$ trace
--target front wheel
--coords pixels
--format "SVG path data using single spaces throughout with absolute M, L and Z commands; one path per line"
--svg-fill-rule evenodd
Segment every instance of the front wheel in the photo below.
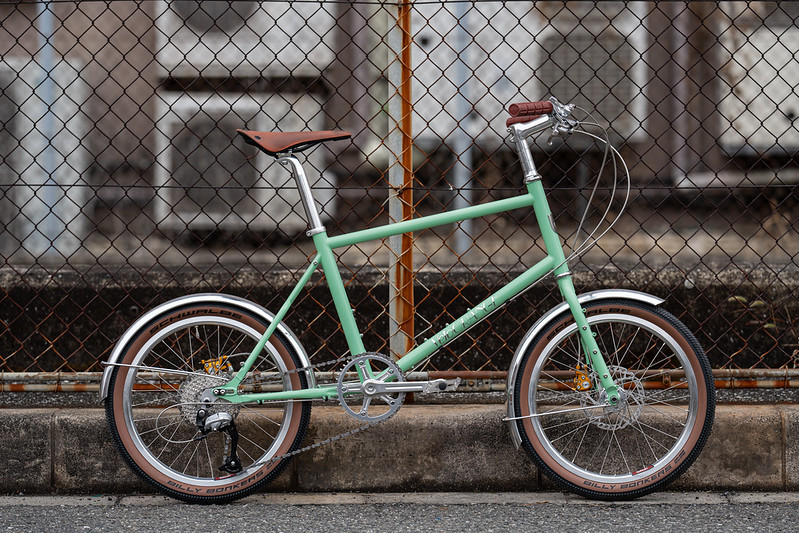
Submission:
M 618 299 L 586 305 L 586 317 L 621 396 L 619 405 L 609 406 L 597 375 L 590 368 L 572 315 L 568 311 L 558 317 L 538 336 L 522 359 L 515 385 L 513 398 L 516 423 L 526 451 L 546 475 L 570 491 L 595 499 L 631 499 L 657 490 L 676 478 L 696 459 L 710 433 L 715 411 L 715 389 L 707 358 L 695 338 L 679 320 L 662 309 L 632 300 Z
M 213 396 L 213 388 L 225 384 L 251 353 L 269 324 L 263 319 L 234 306 L 200 303 L 167 311 L 142 327 L 125 348 L 113 371 L 106 401 L 106 413 L 114 442 L 135 472 L 159 489 L 174 497 L 190 502 L 215 503 L 243 497 L 275 478 L 286 466 L 290 458 L 284 455 L 298 448 L 306 432 L 310 415 L 310 402 L 285 402 L 266 405 L 235 404 Z M 276 332 L 266 344 L 242 384 L 243 391 L 284 391 L 308 388 L 304 371 L 298 371 L 300 360 L 288 341 Z

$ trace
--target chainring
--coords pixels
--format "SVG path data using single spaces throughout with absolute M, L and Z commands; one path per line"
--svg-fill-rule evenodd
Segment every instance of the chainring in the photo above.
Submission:
M 368 393 L 369 386 L 364 386 L 364 381 L 389 382 L 405 382 L 401 369 L 390 359 L 382 354 L 374 353 L 367 353 L 354 358 L 348 362 L 340 373 L 337 384 L 337 389 L 339 401 L 345 412 L 359 421 L 370 423 L 380 422 L 393 416 L 401 406 L 405 398 L 405 393 Z M 359 380 L 353 380 L 353 372 L 357 373 Z M 353 405 L 360 406 L 354 410 Z

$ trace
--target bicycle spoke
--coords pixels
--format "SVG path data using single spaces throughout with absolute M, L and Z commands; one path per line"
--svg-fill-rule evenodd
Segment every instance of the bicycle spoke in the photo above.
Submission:
M 567 318 L 539 335 L 541 344 L 527 360 L 524 374 L 519 379 L 531 379 L 526 390 L 524 381 L 516 382 L 516 390 L 526 391 L 527 396 L 515 422 L 528 438 L 539 443 L 533 454 L 547 465 L 549 473 L 584 492 L 597 493 L 592 487 L 635 487 L 636 492 L 661 484 L 680 472 L 651 471 L 654 465 L 663 470 L 682 451 L 681 446 L 695 445 L 685 437 L 698 421 L 694 418 L 699 402 L 696 378 L 688 356 L 683 351 L 683 346 L 666 333 L 680 328 L 668 328 L 658 313 L 647 311 L 642 319 L 633 311 L 643 306 L 635 304 L 619 312 L 620 304 L 607 304 L 604 312 L 600 303 L 587 318 L 609 373 L 620 390 L 619 404 L 609 405 L 604 389 L 598 385 L 598 376 L 591 369 L 587 373 L 590 386 L 579 391 L 577 378 L 583 347 L 575 323 Z M 551 417 L 529 415 L 544 414 L 549 410 L 559 414 Z M 688 466 L 684 461 L 676 471 Z M 571 406 L 574 410 L 558 411 Z
M 583 432 L 581 437 L 576 447 L 574 455 L 572 459 L 573 463 L 575 461 L 582 448 L 585 441 L 585 438 L 590 428 L 590 424 L 585 424 Z

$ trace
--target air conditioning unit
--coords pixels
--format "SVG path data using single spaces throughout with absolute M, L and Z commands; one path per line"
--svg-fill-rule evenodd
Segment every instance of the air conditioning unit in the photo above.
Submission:
M 643 134 L 646 101 L 641 89 L 646 83 L 646 31 L 640 21 L 645 17 L 645 3 L 604 2 L 598 3 L 568 2 L 568 9 L 560 2 L 514 3 L 476 2 L 471 5 L 459 28 L 454 4 L 420 4 L 413 15 L 415 85 L 414 90 L 415 133 L 422 138 L 445 138 L 458 128 L 454 104 L 459 87 L 474 109 L 468 121 L 467 130 L 472 137 L 487 141 L 496 137 L 505 138 L 506 105 L 515 101 L 546 99 L 553 95 L 565 103 L 575 103 L 594 113 L 596 117 L 628 140 Z M 456 55 L 459 31 L 465 31 L 469 40 L 466 50 L 466 77 L 460 72 Z
M 722 2 L 722 10 L 728 16 L 719 19 L 722 25 L 719 29 L 720 51 L 724 55 L 720 72 L 725 83 L 719 107 L 723 119 L 721 143 L 731 153 L 749 150 L 759 152 L 795 152 L 799 147 L 799 129 L 795 125 L 799 117 L 799 29 L 793 21 L 799 16 L 799 2 Z
M 156 143 L 157 157 L 155 175 L 156 200 L 155 215 L 160 228 L 173 234 L 189 229 L 202 232 L 214 230 L 268 232 L 278 228 L 285 233 L 300 232 L 307 227 L 299 196 L 290 173 L 272 158 L 245 144 L 235 132 L 236 128 L 263 131 L 298 131 L 322 128 L 321 102 L 310 94 L 183 93 L 168 92 L 160 94 L 156 127 Z M 323 172 L 326 164 L 325 151 L 318 148 L 301 158 L 312 185 L 319 185 L 314 192 L 318 204 L 328 213 L 334 210 L 332 177 Z
M 335 20 L 330 5 L 326 6 L 321 3 L 238 1 L 173 1 L 158 3 L 156 42 L 158 62 L 168 76 L 177 77 L 201 75 L 205 77 L 250 76 L 272 77 L 301 76 L 318 76 L 335 58 L 334 50 L 327 44 L 335 27 Z
M 84 177 L 91 163 L 89 154 L 83 145 L 91 126 L 85 106 L 90 90 L 80 76 L 81 68 L 73 62 L 64 60 L 57 61 L 49 73 L 30 58 L 5 58 L 0 64 L 0 174 L 0 186 L 4 192 L 0 199 L 0 246 L 6 258 L 29 260 L 51 252 L 67 258 L 81 247 L 89 229 L 85 212 L 91 194 Z

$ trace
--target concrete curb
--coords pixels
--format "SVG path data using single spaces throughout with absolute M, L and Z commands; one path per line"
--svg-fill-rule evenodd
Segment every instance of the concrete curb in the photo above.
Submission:
M 361 491 L 376 492 L 443 491 L 540 491 L 554 488 L 536 469 L 524 453 L 513 448 L 506 425 L 499 421 L 505 412 L 501 405 L 406 405 L 394 419 L 381 426 L 297 456 L 287 471 L 266 490 L 273 492 Z M 110 439 L 102 409 L 0 409 L 0 494 L 79 494 L 152 492 L 151 488 L 135 476 L 120 457 Z M 719 405 L 713 433 L 698 461 L 671 488 L 684 490 L 787 491 L 799 490 L 799 405 Z M 316 442 L 356 426 L 338 407 L 315 407 L 307 443 Z

